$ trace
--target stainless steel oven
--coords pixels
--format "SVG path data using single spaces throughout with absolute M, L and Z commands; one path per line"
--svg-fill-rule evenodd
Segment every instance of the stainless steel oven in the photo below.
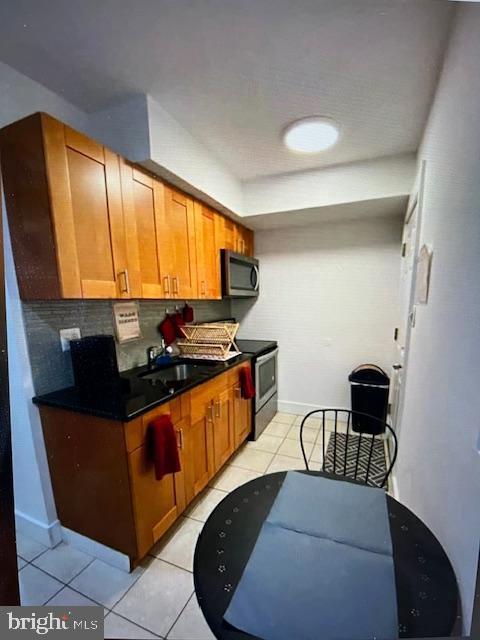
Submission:
M 253 432 L 253 437 L 255 440 L 258 438 L 277 412 L 278 404 L 277 377 L 277 370 L 278 348 L 258 356 L 254 359 L 255 375 L 254 375 L 256 394 L 255 399 L 255 404 Z
M 257 413 L 268 401 L 271 397 L 277 393 L 277 362 L 278 348 L 260 356 L 255 359 L 255 380 L 256 390 L 255 409 Z
M 249 438 L 256 440 L 268 425 L 278 411 L 278 394 L 277 390 L 278 372 L 277 362 L 278 358 L 278 347 L 276 341 L 259 340 L 237 339 L 236 344 L 241 352 L 251 355 L 251 366 L 252 376 L 255 387 L 255 396 L 252 400 L 252 430 Z
M 223 296 L 235 298 L 256 297 L 259 295 L 259 262 L 257 259 L 227 250 L 222 250 L 222 284 Z

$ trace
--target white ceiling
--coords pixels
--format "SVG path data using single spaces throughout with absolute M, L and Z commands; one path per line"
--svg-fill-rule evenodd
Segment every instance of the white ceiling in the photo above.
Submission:
M 0 59 L 87 111 L 95 111 L 132 93 L 148 93 L 237 177 L 242 180 L 415 151 L 418 145 L 433 94 L 448 30 L 451 5 L 447 0 L 141 0 L 75 0 L 0 0 Z M 293 119 L 318 113 L 335 118 L 341 124 L 341 140 L 332 150 L 308 158 L 290 153 L 281 144 L 281 129 Z

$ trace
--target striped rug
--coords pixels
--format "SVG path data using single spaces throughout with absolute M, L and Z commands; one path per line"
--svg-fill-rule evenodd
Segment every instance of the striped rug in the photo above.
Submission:
M 340 474 L 354 479 L 357 462 L 357 451 L 360 446 L 357 470 L 357 480 L 365 482 L 372 441 L 371 436 L 367 435 L 360 435 L 349 433 L 348 438 L 348 447 L 346 459 L 346 472 L 344 472 L 345 464 L 345 450 L 347 438 L 346 433 L 331 433 L 327 448 L 323 470 L 327 472 Z M 384 479 L 387 469 L 384 440 L 377 436 L 373 444 L 373 448 L 368 475 L 368 485 L 380 487 Z M 334 472 L 334 454 L 336 459 Z

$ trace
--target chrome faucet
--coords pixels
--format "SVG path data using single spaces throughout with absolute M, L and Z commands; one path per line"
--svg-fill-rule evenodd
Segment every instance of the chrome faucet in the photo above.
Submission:
M 161 345 L 153 345 L 148 347 L 146 351 L 147 353 L 147 367 L 150 371 L 154 366 L 154 364 L 158 356 L 165 352 L 165 343 L 162 337 Z
M 161 355 L 166 354 L 171 355 L 173 351 L 172 346 L 166 346 L 162 336 L 160 345 L 152 345 L 147 348 L 147 366 L 148 370 L 153 370 L 156 359 Z

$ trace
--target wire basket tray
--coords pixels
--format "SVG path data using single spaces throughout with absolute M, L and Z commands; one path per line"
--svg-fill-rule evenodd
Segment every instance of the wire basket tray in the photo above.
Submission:
M 214 323 L 207 324 L 187 324 L 181 327 L 181 329 L 185 336 L 188 342 L 199 344 L 204 344 L 213 345 L 218 344 L 231 346 L 239 327 L 238 323 Z

